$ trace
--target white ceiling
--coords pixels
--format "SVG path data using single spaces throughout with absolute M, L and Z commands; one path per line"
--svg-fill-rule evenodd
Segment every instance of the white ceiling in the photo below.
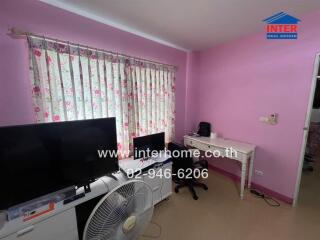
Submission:
M 264 27 L 262 20 L 278 12 L 283 11 L 303 20 L 302 16 L 307 13 L 320 8 L 320 0 L 40 0 L 47 3 L 95 20 L 147 38 L 170 46 L 185 50 L 203 50 L 225 41 L 229 41 L 238 37 L 258 31 L 263 31 Z

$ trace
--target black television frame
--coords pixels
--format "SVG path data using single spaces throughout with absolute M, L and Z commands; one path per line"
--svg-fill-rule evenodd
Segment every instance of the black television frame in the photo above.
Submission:
M 1 194 L 0 209 L 5 209 L 60 190 L 71 186 L 80 187 L 84 186 L 86 191 L 90 191 L 89 184 L 98 178 L 110 174 L 119 170 L 119 165 L 117 156 L 112 158 L 106 158 L 104 162 L 99 162 L 104 166 L 108 166 L 103 170 L 99 171 L 95 176 L 88 173 L 89 175 L 83 177 L 83 181 L 69 179 L 63 184 L 64 179 L 57 183 L 53 183 L 48 187 L 48 191 L 41 185 L 50 182 L 40 183 L 33 187 L 31 192 L 24 191 L 24 189 L 32 189 L 27 186 L 28 178 L 20 179 L 26 175 L 22 174 L 18 176 L 14 175 L 11 169 L 11 174 L 1 174 L 0 179 L 0 188 Z M 116 123 L 115 118 L 102 118 L 98 119 L 84 120 L 47 123 L 41 123 L 13 126 L 0 127 L 0 167 L 8 169 L 12 167 L 16 167 L 20 165 L 26 165 L 26 163 L 21 164 L 21 159 L 20 162 L 14 163 L 4 167 L 5 164 L 8 164 L 9 155 L 2 150 L 11 143 L 5 143 L 5 133 L 12 133 L 16 132 L 17 136 L 20 134 L 18 132 L 24 133 L 29 132 L 25 129 L 33 129 L 35 135 L 42 129 L 50 128 L 49 132 L 53 134 L 59 134 L 69 126 L 76 128 L 75 125 L 80 127 L 89 124 L 88 126 L 104 126 L 100 129 L 105 129 L 110 128 L 110 131 L 102 131 L 101 137 L 105 134 L 110 135 L 110 143 L 106 143 L 106 145 L 112 145 L 112 150 L 117 151 L 117 142 Z M 66 170 L 63 165 L 61 162 L 57 161 L 59 165 L 57 168 L 61 173 Z M 52 164 L 52 160 L 56 155 L 52 156 L 50 151 L 46 152 L 47 156 L 50 156 L 50 164 Z M 30 166 L 30 168 L 34 168 L 35 172 L 29 174 L 37 175 L 37 166 Z M 16 160 L 20 157 L 17 153 L 13 158 Z M 97 154 L 97 158 L 92 160 L 97 162 L 98 156 L 98 152 Z M 39 138 L 34 138 L 42 142 L 38 139 L 44 139 L 39 136 Z M 28 156 L 25 158 L 32 158 L 32 155 Z M 22 192 L 15 195 L 21 189 Z M 9 140 L 13 141 L 14 137 L 13 137 Z M 82 150 L 80 145 L 78 150 Z M 23 169 L 19 169 L 20 174 Z M 34 183 L 33 179 L 29 181 Z M 29 137 L 24 135 L 23 138 Z M 68 164 L 72 164 L 71 160 Z M 16 195 L 16 199 L 12 196 Z M 6 159 L 1 159 L 2 156 Z M 35 177 L 30 175 L 30 178 Z M 110 125 L 110 126 L 103 125 L 105 124 Z M 19 190 L 19 184 L 21 187 Z M 1 162 L 2 161 L 8 161 L 6 162 Z M 1 138 L 3 139 L 1 143 Z M 40 152 L 40 157 L 42 156 Z

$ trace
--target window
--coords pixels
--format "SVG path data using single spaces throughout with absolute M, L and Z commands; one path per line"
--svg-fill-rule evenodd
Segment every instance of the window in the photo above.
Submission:
M 47 122 L 76 120 L 97 118 L 116 117 L 117 127 L 118 149 L 122 157 L 126 157 L 132 149 L 132 138 L 159 132 L 165 132 L 167 142 L 172 140 L 174 133 L 175 107 L 175 71 L 173 67 L 165 66 L 92 49 L 87 49 L 74 45 L 57 42 L 34 37 L 28 37 L 30 64 L 30 75 L 35 117 L 37 122 Z

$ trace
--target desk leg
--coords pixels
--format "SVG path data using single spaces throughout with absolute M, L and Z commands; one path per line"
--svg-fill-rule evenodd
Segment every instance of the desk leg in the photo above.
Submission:
M 242 161 L 241 177 L 241 184 L 240 195 L 241 199 L 243 199 L 244 193 L 245 184 L 246 180 L 247 166 L 247 161 L 244 161 L 243 163 Z
M 250 158 L 250 166 L 249 173 L 248 186 L 249 190 L 251 188 L 251 184 L 253 173 L 253 167 L 254 163 L 255 151 L 253 151 Z

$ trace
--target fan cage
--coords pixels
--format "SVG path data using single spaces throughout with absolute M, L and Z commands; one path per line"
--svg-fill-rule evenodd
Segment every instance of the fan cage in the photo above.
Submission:
M 135 239 L 141 234 L 151 219 L 153 211 L 153 199 L 151 187 L 145 182 L 138 180 L 130 180 L 118 186 L 105 195 L 96 206 L 89 217 L 83 234 L 83 240 L 88 240 Z M 135 225 L 131 231 L 125 232 L 122 228 L 125 221 L 131 216 L 135 216 L 136 221 Z

